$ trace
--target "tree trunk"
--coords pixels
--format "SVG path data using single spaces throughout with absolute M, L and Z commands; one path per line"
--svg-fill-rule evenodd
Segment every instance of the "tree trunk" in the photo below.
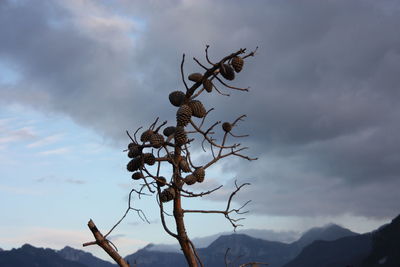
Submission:
M 176 197 L 174 201 L 174 215 L 177 229 L 178 237 L 178 241 L 180 245 L 189 266 L 192 267 L 196 267 L 198 266 L 194 251 L 190 244 L 186 231 L 183 218 L 184 216 L 181 205 L 181 199 L 180 194 L 181 193 L 177 192 L 178 195 Z
M 178 238 L 177 238 L 186 259 L 188 266 L 193 267 L 199 267 L 196 259 L 195 253 L 191 245 L 190 246 L 190 241 L 187 235 L 184 222 L 184 215 L 181 202 L 181 195 L 179 189 L 183 187 L 183 182 L 181 176 L 181 172 L 179 167 L 173 167 L 174 179 L 174 184 L 178 187 L 175 190 L 175 194 L 173 212 L 173 217 L 174 215 L 176 225 Z M 181 151 L 180 147 L 176 147 L 174 152 L 175 156 L 175 162 L 179 162 Z

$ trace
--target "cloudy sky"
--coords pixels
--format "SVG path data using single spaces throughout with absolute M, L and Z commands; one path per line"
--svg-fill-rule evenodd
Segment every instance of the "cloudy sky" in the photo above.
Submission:
M 210 198 L 187 203 L 191 207 L 224 207 L 224 201 L 235 180 L 252 183 L 239 196 L 237 206 L 251 198 L 245 228 L 302 231 L 310 227 L 334 221 L 357 232 L 370 231 L 399 214 L 400 188 L 400 49 L 400 3 L 394 0 L 276 1 L 194 1 L 120 1 L 60 0 L 46 1 L 0 0 L 0 178 L 1 248 L 8 249 L 27 243 L 60 249 L 67 244 L 78 248 L 92 237 L 85 225 L 90 217 L 105 232 L 122 216 L 126 208 L 128 192 L 134 185 L 125 167 L 128 159 L 123 151 L 129 141 L 125 131 L 148 125 L 158 116 L 163 120 L 173 121 L 176 109 L 168 102 L 168 94 L 175 90 L 184 90 L 179 70 L 182 54 L 186 53 L 185 73 L 201 71 L 192 58 L 205 62 L 204 51 L 206 44 L 210 45 L 210 58 L 217 60 L 241 48 L 253 49 L 258 46 L 256 57 L 248 59 L 242 72 L 232 84 L 252 88 L 248 93 L 232 91 L 230 97 L 213 94 L 202 95 L 201 99 L 207 108 L 216 107 L 211 120 L 230 121 L 244 113 L 248 116 L 237 131 L 251 135 L 240 142 L 250 147 L 247 153 L 260 159 L 252 163 L 230 158 L 209 171 L 206 181 L 196 191 L 223 183 L 224 189 Z M 113 238 L 124 254 L 132 252 L 150 242 L 174 243 L 161 229 L 154 196 L 135 201 L 135 207 L 145 210 L 151 224 L 144 223 L 133 213 L 115 230 Z M 195 238 L 229 230 L 230 224 L 223 217 L 203 216 L 187 216 L 189 234 Z M 208 155 L 193 151 L 200 165 Z M 212 229 L 199 226 L 204 223 L 213 223 Z M 103 255 L 99 248 L 89 248 L 98 255 Z

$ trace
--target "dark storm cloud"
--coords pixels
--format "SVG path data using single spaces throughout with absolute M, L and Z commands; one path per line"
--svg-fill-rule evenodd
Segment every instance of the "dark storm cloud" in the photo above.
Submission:
M 23 2 L 17 5 L 2 1 L 0 8 L 0 25 L 13 25 L 0 28 L 0 59 L 8 62 L 21 73 L 21 81 L 3 88 L 0 93 L 3 100 L 21 102 L 45 110 L 65 113 L 79 123 L 117 140 L 127 141 L 121 137 L 125 129 L 133 129 L 162 114 L 161 120 L 174 118 L 174 109 L 167 101 L 167 95 L 171 90 L 181 89 L 179 66 L 182 52 L 186 52 L 186 72 L 200 71 L 191 59 L 194 55 L 204 62 L 204 44 L 210 44 L 210 56 L 216 59 L 241 47 L 260 47 L 257 56 L 249 59 L 234 85 L 253 88 L 249 93 L 232 92 L 232 98 L 210 95 L 202 97 L 208 107 L 216 107 L 215 119 L 230 120 L 245 112 L 249 118 L 241 126 L 252 135 L 242 142 L 251 147 L 251 154 L 260 157 L 259 162 L 241 167 L 235 162 L 224 163 L 240 176 L 253 181 L 253 197 L 257 212 L 284 215 L 306 215 L 350 213 L 367 216 L 392 216 L 399 211 L 393 203 L 398 203 L 400 196 L 396 193 L 400 174 L 399 106 L 400 94 L 400 36 L 398 32 L 400 8 L 397 1 L 311 1 L 254 1 L 244 4 L 239 1 L 129 1 L 113 7 L 89 1 L 72 2 L 42 2 L 33 6 Z
M 1 6 L 1 25 L 9 25 L 0 29 L 1 42 L 0 49 L 0 59 L 15 67 L 21 78 L 17 84 L 4 86 L 1 91 L 2 100 L 21 102 L 46 111 L 64 112 L 82 125 L 94 128 L 100 133 L 116 138 L 124 129 L 132 127 L 136 119 L 140 121 L 144 114 L 149 114 L 151 106 L 142 104 L 148 102 L 153 90 L 139 80 L 140 73 L 134 59 L 134 35 L 137 31 L 134 22 L 108 13 L 94 3 L 83 1 L 42 1 L 36 4 L 22 1 L 16 3 L 5 1 Z M 91 10 L 90 15 L 84 14 L 87 10 Z

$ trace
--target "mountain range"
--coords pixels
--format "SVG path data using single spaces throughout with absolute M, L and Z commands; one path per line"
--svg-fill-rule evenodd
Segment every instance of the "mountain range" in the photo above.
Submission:
M 245 229 L 241 230 L 237 230 L 236 233 L 248 235 L 248 236 L 262 239 L 272 241 L 276 241 L 285 243 L 289 243 L 293 242 L 297 240 L 301 234 L 295 231 L 276 231 L 264 229 Z M 191 239 L 194 244 L 196 248 L 206 248 L 219 237 L 223 235 L 229 235 L 233 233 L 232 231 L 228 232 L 224 232 L 208 236 L 203 237 L 199 237 Z M 179 252 L 180 248 L 179 244 L 153 244 L 147 248 L 149 250 L 167 252 Z
M 230 266 L 236 266 L 251 261 L 268 262 L 270 267 L 344 267 L 348 266 L 355 267 L 400 267 L 400 215 L 390 223 L 372 232 L 364 234 L 358 234 L 334 224 L 319 228 L 313 228 L 302 235 L 297 241 L 286 243 L 255 238 L 244 234 L 233 234 L 220 236 L 205 248 L 199 248 L 198 253 L 206 267 L 226 266 L 224 260 L 227 249 L 229 248 L 226 259 Z M 25 244 L 21 248 L 9 250 L 0 250 L 0 267 L 29 267 L 33 266 L 48 267 L 115 267 L 117 266 L 107 261 L 101 260 L 86 252 L 68 247 L 58 251 L 46 248 L 38 248 Z M 176 252 L 154 250 L 155 245 L 150 244 L 125 258 L 131 263 L 136 263 L 138 267 L 159 266 L 187 267 L 182 253 Z

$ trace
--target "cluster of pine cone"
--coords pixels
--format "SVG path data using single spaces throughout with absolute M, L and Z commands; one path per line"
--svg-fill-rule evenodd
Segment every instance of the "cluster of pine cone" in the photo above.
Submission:
M 142 170 L 145 164 L 150 166 L 155 164 L 156 160 L 155 156 L 151 153 L 143 153 L 143 146 L 133 142 L 128 145 L 128 157 L 132 158 L 127 165 L 127 169 L 129 172 L 133 172 L 132 177 L 133 180 L 139 180 L 145 177 L 144 176 Z M 161 192 L 160 198 L 164 203 L 173 199 L 175 195 L 175 190 L 171 187 L 169 187 Z M 151 133 L 151 130 L 146 130 L 141 137 L 141 141 L 144 142 L 150 141 L 151 144 L 153 142 L 150 140 L 157 139 L 153 137 L 159 135 L 156 133 Z M 161 176 L 156 177 L 156 182 L 158 186 L 162 187 L 166 185 L 167 181 L 165 177 Z M 165 142 L 162 139 L 161 143 Z
M 175 91 L 169 94 L 169 99 L 170 103 L 178 108 L 176 115 L 176 126 L 171 126 L 164 128 L 162 135 L 151 128 L 144 131 L 140 137 L 140 141 L 144 144 L 150 144 L 151 147 L 158 149 L 164 146 L 166 142 L 164 136 L 167 138 L 167 141 L 174 139 L 176 145 L 181 146 L 187 143 L 188 139 L 185 130 L 185 126 L 187 126 L 193 116 L 199 118 L 204 118 L 207 112 L 203 104 L 198 100 L 192 100 L 186 97 L 185 93 L 181 91 Z M 132 173 L 132 179 L 137 180 L 144 178 L 142 170 L 145 164 L 150 166 L 155 164 L 156 160 L 155 156 L 151 153 L 143 153 L 144 146 L 133 142 L 128 145 L 128 157 L 131 159 L 127 165 L 127 170 Z M 203 167 L 199 167 L 192 171 L 186 158 L 180 157 L 177 163 L 182 173 L 191 173 L 181 180 L 188 185 L 192 185 L 197 182 L 200 183 L 204 181 L 205 175 L 205 171 Z M 236 56 L 225 63 L 220 63 L 218 70 L 221 75 L 227 80 L 233 80 L 235 77 L 235 72 L 238 73 L 242 70 L 244 62 L 241 57 Z M 205 78 L 201 73 L 193 73 L 188 76 L 189 80 L 203 85 L 205 91 L 211 93 L 214 86 L 211 79 Z M 161 192 L 160 199 L 164 203 L 174 199 L 176 193 L 174 187 L 168 187 Z M 161 176 L 156 178 L 157 185 L 161 187 L 167 184 L 166 178 Z M 232 127 L 231 123 L 226 122 L 221 126 L 225 132 L 231 131 Z
M 134 172 L 132 176 L 133 179 L 137 180 L 144 177 L 141 172 L 143 168 L 144 164 L 151 165 L 149 166 L 154 165 L 156 161 L 155 156 L 151 153 L 143 153 L 143 146 L 140 145 L 135 143 L 130 143 L 128 146 L 128 157 L 131 158 L 131 159 L 127 165 L 127 170 L 130 172 Z
M 225 79 L 230 80 L 234 80 L 235 76 L 235 72 L 238 73 L 242 70 L 244 64 L 244 60 L 239 56 L 235 56 L 227 63 L 229 64 L 223 63 L 221 63 L 220 66 L 219 71 L 220 73 Z

